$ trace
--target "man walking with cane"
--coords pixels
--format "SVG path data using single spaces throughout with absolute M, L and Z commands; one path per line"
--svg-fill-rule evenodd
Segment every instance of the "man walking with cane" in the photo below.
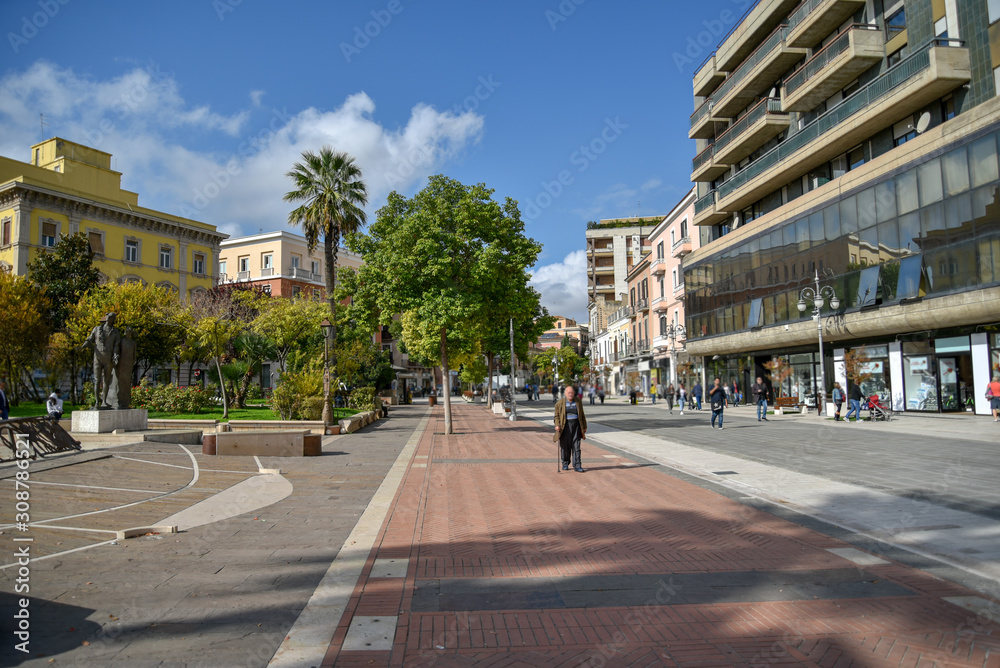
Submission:
M 568 470 L 572 458 L 572 464 L 575 471 L 580 473 L 584 472 L 581 459 L 581 441 L 585 439 L 587 424 L 581 402 L 576 401 L 576 394 L 573 386 L 567 386 L 564 393 L 564 397 L 558 401 L 555 407 L 554 418 L 555 432 L 553 441 L 559 444 L 559 450 L 561 470 Z

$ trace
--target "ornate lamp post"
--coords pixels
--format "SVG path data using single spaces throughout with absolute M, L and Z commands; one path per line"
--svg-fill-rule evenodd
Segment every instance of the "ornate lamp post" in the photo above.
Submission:
M 333 325 L 325 318 L 320 325 L 324 336 L 324 402 L 322 414 L 322 418 L 324 425 L 324 433 L 327 433 L 332 421 L 332 409 L 330 403 L 330 383 L 331 385 L 329 346 L 333 331 Z
M 818 409 L 821 416 L 825 410 L 825 392 L 826 384 L 823 351 L 823 341 L 821 313 L 822 308 L 828 299 L 831 310 L 835 311 L 839 308 L 840 302 L 832 286 L 820 286 L 817 269 L 815 273 L 815 287 L 807 287 L 802 289 L 797 306 L 800 312 L 805 312 L 811 301 L 813 308 L 812 317 L 817 323 L 819 346 L 819 353 L 820 383 Z
M 677 368 L 676 353 L 676 343 L 677 339 L 686 340 L 686 331 L 683 325 L 671 323 L 667 328 L 666 335 L 671 343 L 671 377 L 670 384 L 677 385 L 677 377 L 676 372 Z

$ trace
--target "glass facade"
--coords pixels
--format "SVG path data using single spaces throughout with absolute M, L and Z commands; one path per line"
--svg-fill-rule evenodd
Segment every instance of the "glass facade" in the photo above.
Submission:
M 764 231 L 741 244 L 685 268 L 687 329 L 690 339 L 730 334 L 759 326 L 773 326 L 810 317 L 796 309 L 800 290 L 812 283 L 817 270 L 824 285 L 831 285 L 840 299 L 842 312 L 870 308 L 925 296 L 935 296 L 1000 284 L 1000 164 L 997 157 L 1000 132 L 992 132 L 881 181 L 823 208 Z

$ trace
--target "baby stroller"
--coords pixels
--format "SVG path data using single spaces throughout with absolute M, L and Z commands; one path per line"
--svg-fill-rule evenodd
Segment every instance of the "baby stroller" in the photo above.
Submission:
M 888 422 L 892 419 L 892 410 L 887 398 L 883 398 L 875 393 L 868 398 L 866 407 L 869 409 L 869 421 L 884 420 Z

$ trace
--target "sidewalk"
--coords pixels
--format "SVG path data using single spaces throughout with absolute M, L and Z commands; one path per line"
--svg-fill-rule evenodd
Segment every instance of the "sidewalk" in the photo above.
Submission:
M 586 441 L 584 447 L 585 474 L 558 471 L 550 430 L 526 419 L 513 423 L 488 413 L 483 406 L 454 404 L 455 435 L 443 436 L 443 407 L 435 406 L 333 637 L 323 666 L 518 665 L 601 666 L 609 665 L 674 666 L 796 665 L 801 666 L 1000 666 L 1000 625 L 995 623 L 999 604 L 974 592 L 695 485 Z

